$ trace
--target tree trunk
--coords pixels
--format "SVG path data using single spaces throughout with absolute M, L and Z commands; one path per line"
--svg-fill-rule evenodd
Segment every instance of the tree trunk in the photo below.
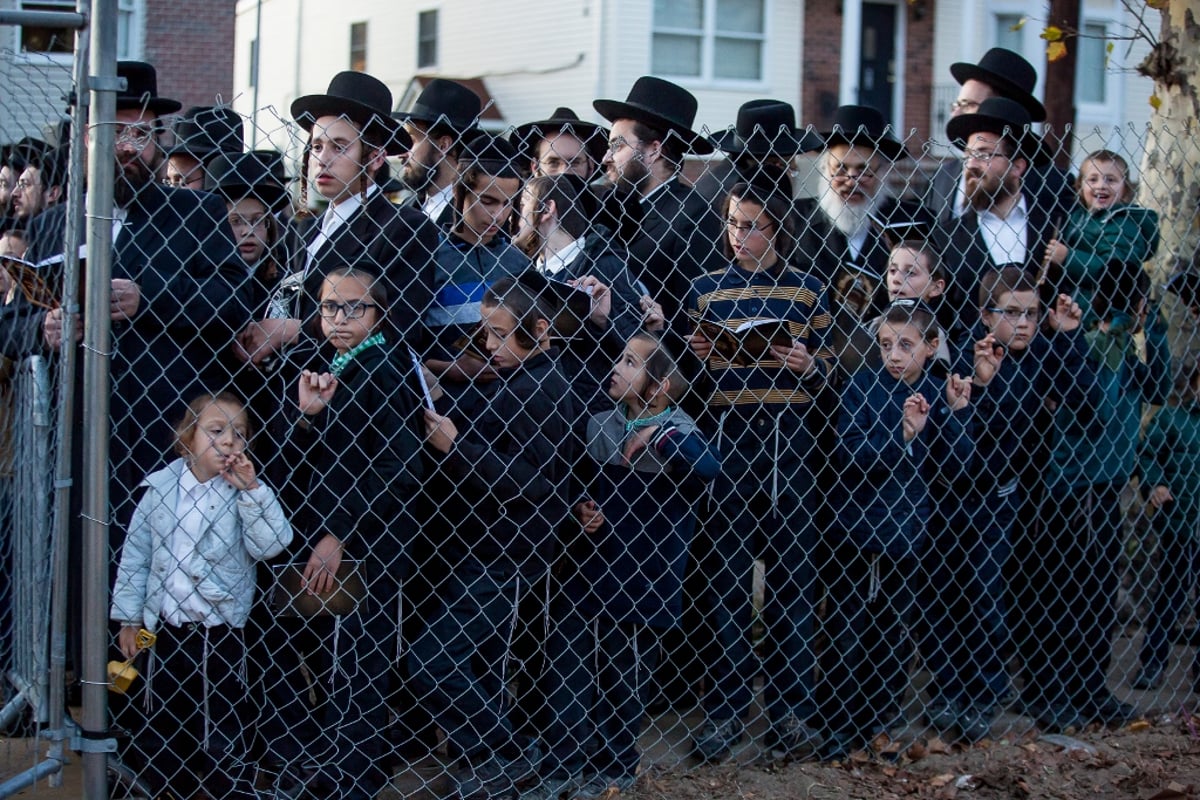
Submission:
M 1161 31 L 1159 40 L 1138 70 L 1155 81 L 1155 96 L 1159 103 L 1151 117 L 1142 164 L 1138 203 L 1158 211 L 1160 218 L 1161 242 L 1157 256 L 1149 266 L 1155 286 L 1160 286 L 1184 264 L 1200 268 L 1200 131 L 1200 0 L 1170 0 L 1161 11 Z M 1175 354 L 1200 351 L 1200 337 L 1195 320 L 1173 295 L 1166 295 L 1164 302 L 1171 328 L 1172 349 Z M 1124 0 L 1132 6 L 1142 6 L 1141 0 Z
M 1045 103 L 1047 111 L 1046 142 L 1052 149 L 1055 164 L 1066 171 L 1071 170 L 1071 141 L 1075 120 L 1075 82 L 1077 59 L 1077 46 L 1068 46 L 1064 56 L 1054 61 L 1048 61 L 1045 74 Z M 1051 0 L 1047 23 L 1066 31 L 1079 30 L 1081 0 Z

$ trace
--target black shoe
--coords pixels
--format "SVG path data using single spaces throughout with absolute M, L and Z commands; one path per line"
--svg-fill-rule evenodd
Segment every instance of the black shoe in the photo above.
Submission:
M 516 795 L 516 787 L 509 774 L 508 763 L 497 757 L 491 756 L 474 765 L 464 760 L 462 766 L 451 775 L 451 786 L 456 795 L 463 800 L 491 800 L 495 798 L 509 798 Z
M 1136 690 L 1147 691 L 1151 691 L 1159 689 L 1163 685 L 1165 674 L 1165 669 L 1160 665 L 1154 666 L 1144 665 L 1132 682 L 1131 687 Z
M 818 753 L 819 760 L 825 762 L 844 761 L 855 751 L 863 748 L 865 744 L 861 735 L 854 733 L 843 731 L 833 733 L 827 736 Z
M 1036 718 L 1037 723 L 1044 733 L 1062 733 L 1072 729 L 1077 730 L 1081 729 L 1085 726 L 1086 722 L 1079 710 L 1069 703 L 1050 703 L 1038 711 Z
M 1087 715 L 1090 720 L 1107 726 L 1111 725 L 1116 726 L 1123 725 L 1137 718 L 1138 714 L 1136 706 L 1121 701 L 1108 691 L 1102 697 L 1087 709 Z
M 703 761 L 715 761 L 720 760 L 727 756 L 732 748 L 740 742 L 743 734 L 743 727 L 741 721 L 735 718 L 719 721 L 709 720 L 691 737 L 695 754 Z
M 973 745 L 989 737 L 991 733 L 992 714 L 989 710 L 975 706 L 970 706 L 959 715 L 957 723 L 962 741 L 969 745 Z
M 812 753 L 818 751 L 823 741 L 820 731 L 809 725 L 794 714 L 790 714 L 770 726 L 765 742 L 770 758 L 775 761 L 782 761 L 800 752 Z
M 934 732 L 943 737 L 949 734 L 954 734 L 959 724 L 960 709 L 953 701 L 939 697 L 930 701 L 924 709 L 923 716 L 926 723 Z

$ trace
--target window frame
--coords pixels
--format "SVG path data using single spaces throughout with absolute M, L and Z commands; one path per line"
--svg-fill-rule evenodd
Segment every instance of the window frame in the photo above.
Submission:
M 721 31 L 716 28 L 717 0 L 699 0 L 702 4 L 702 19 L 698 37 L 697 30 L 655 25 L 653 6 L 651 10 L 648 61 L 651 72 L 687 87 L 710 88 L 759 89 L 767 87 L 770 44 L 769 32 L 774 0 L 760 0 L 762 7 L 762 31 L 757 34 L 741 32 Z M 660 34 L 686 36 L 700 39 L 700 75 L 678 74 L 654 69 L 655 37 Z M 717 39 L 731 39 L 758 42 L 759 48 L 758 78 L 734 78 L 717 76 L 714 71 L 716 44 Z
M 118 0 L 118 60 L 140 60 L 144 58 L 144 46 L 145 0 Z M 52 63 L 71 64 L 74 57 L 74 46 L 69 52 L 26 51 L 22 47 L 23 26 L 15 25 L 12 29 L 12 50 L 14 62 L 28 64 L 48 61 Z M 25 10 L 26 3 L 43 6 L 47 5 L 61 7 L 55 10 L 73 13 L 76 9 L 75 0 L 18 0 L 16 10 Z M 129 47 L 124 51 L 120 50 L 121 32 L 120 25 L 124 21 Z
M 440 8 L 427 8 L 417 11 L 415 59 L 417 70 L 436 69 L 440 60 Z M 422 21 L 426 18 L 432 18 L 433 22 L 432 47 L 432 59 L 422 59 L 422 46 L 426 39 L 422 32 Z
M 369 19 L 349 23 L 348 31 L 349 35 L 348 68 L 353 71 L 366 72 L 368 68 L 369 50 Z M 361 58 L 361 65 L 358 64 L 357 58 Z M 357 35 L 361 32 L 361 41 Z

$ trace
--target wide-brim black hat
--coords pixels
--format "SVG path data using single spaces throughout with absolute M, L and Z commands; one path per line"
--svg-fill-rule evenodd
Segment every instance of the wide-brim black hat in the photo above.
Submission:
M 52 148 L 47 142 L 31 137 L 24 137 L 17 142 L 6 146 L 3 163 L 13 168 L 23 169 L 30 163 L 37 164 Z
M 549 118 L 528 123 L 516 127 L 509 138 L 510 143 L 519 151 L 522 157 L 533 161 L 536 157 L 536 149 L 541 140 L 551 135 L 563 133 L 569 134 L 580 140 L 591 158 L 599 165 L 603 160 L 608 148 L 608 129 L 597 124 L 581 120 L 572 109 L 565 107 L 558 107 Z
M 788 158 L 822 147 L 822 142 L 816 134 L 796 127 L 794 106 L 778 100 L 761 99 L 747 102 L 739 108 L 735 126 L 707 137 L 715 148 L 733 157 L 747 155 L 762 158 L 772 155 Z
M 412 107 L 400 115 L 403 119 L 416 121 L 430 126 L 442 125 L 461 135 L 476 128 L 482 109 L 482 102 L 477 94 L 467 86 L 451 80 L 440 78 L 434 78 L 426 85 L 414 102 Z
M 481 131 L 467 141 L 462 148 L 458 160 L 460 171 L 464 172 L 474 164 L 486 175 L 501 178 L 521 178 L 520 156 L 515 146 L 506 140 Z
M 686 149 L 697 154 L 708 154 L 714 151 L 713 144 L 705 137 L 692 129 L 698 105 L 695 97 L 685 89 L 671 82 L 651 76 L 642 76 L 635 82 L 625 101 L 602 99 L 593 101 L 593 107 L 604 118 L 613 122 L 622 119 L 629 119 L 676 136 L 686 145 Z
M 182 103 L 176 100 L 158 96 L 156 70 L 151 64 L 140 61 L 117 61 L 117 76 L 126 80 L 126 89 L 119 91 L 116 97 L 116 110 L 147 110 L 156 116 L 178 112 L 182 107 Z
M 991 133 L 998 136 L 1007 136 L 1016 143 L 1016 150 L 1011 156 L 1025 158 L 1033 164 L 1039 166 L 1049 163 L 1050 159 L 1039 135 L 1032 130 L 1032 120 L 1028 111 L 1018 102 L 1002 97 L 992 97 L 983 101 L 977 112 L 953 117 L 947 123 L 946 132 L 952 143 L 960 149 L 964 149 L 970 135 L 981 132 Z
M 256 152 L 234 154 L 223 153 L 216 156 L 207 165 L 205 179 L 205 189 L 228 200 L 236 200 L 248 197 L 259 199 L 270 209 L 276 209 L 288 200 L 287 188 L 273 172 L 271 164 Z
M 950 72 L 960 85 L 969 80 L 976 80 L 991 86 L 999 95 L 1020 103 L 1029 113 L 1034 122 L 1046 121 L 1047 113 L 1045 107 L 1032 93 L 1037 81 L 1036 69 L 1025 59 L 1011 50 L 997 47 L 987 51 L 977 64 L 957 62 L 950 65 Z
M 316 119 L 326 116 L 344 116 L 358 124 L 364 132 L 369 130 L 378 135 L 386 153 L 390 155 L 399 155 L 411 150 L 412 139 L 398 121 L 391 116 L 392 93 L 382 81 L 368 74 L 354 71 L 343 71 L 334 76 L 325 93 L 301 96 L 292 102 L 290 109 L 293 119 L 306 131 L 311 132 Z
M 892 135 L 892 128 L 884 119 L 882 113 L 873 107 L 860 105 L 845 105 L 836 108 L 832 130 L 820 134 L 823 149 L 838 145 L 869 146 L 889 160 L 894 161 L 911 157 L 903 144 Z
M 166 156 L 185 154 L 202 161 L 220 153 L 241 153 L 245 147 L 242 116 L 228 106 L 219 107 L 196 107 L 188 110 L 174 125 L 175 144 L 164 152 Z

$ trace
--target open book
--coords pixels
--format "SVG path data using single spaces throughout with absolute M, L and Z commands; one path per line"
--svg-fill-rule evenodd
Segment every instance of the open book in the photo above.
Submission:
M 790 348 L 794 342 L 788 320 L 767 318 L 750 320 L 733 327 L 720 323 L 702 320 L 699 324 L 700 331 L 713 343 L 714 349 L 722 358 L 737 366 L 748 366 L 761 361 L 775 358 L 770 351 L 771 346 Z

